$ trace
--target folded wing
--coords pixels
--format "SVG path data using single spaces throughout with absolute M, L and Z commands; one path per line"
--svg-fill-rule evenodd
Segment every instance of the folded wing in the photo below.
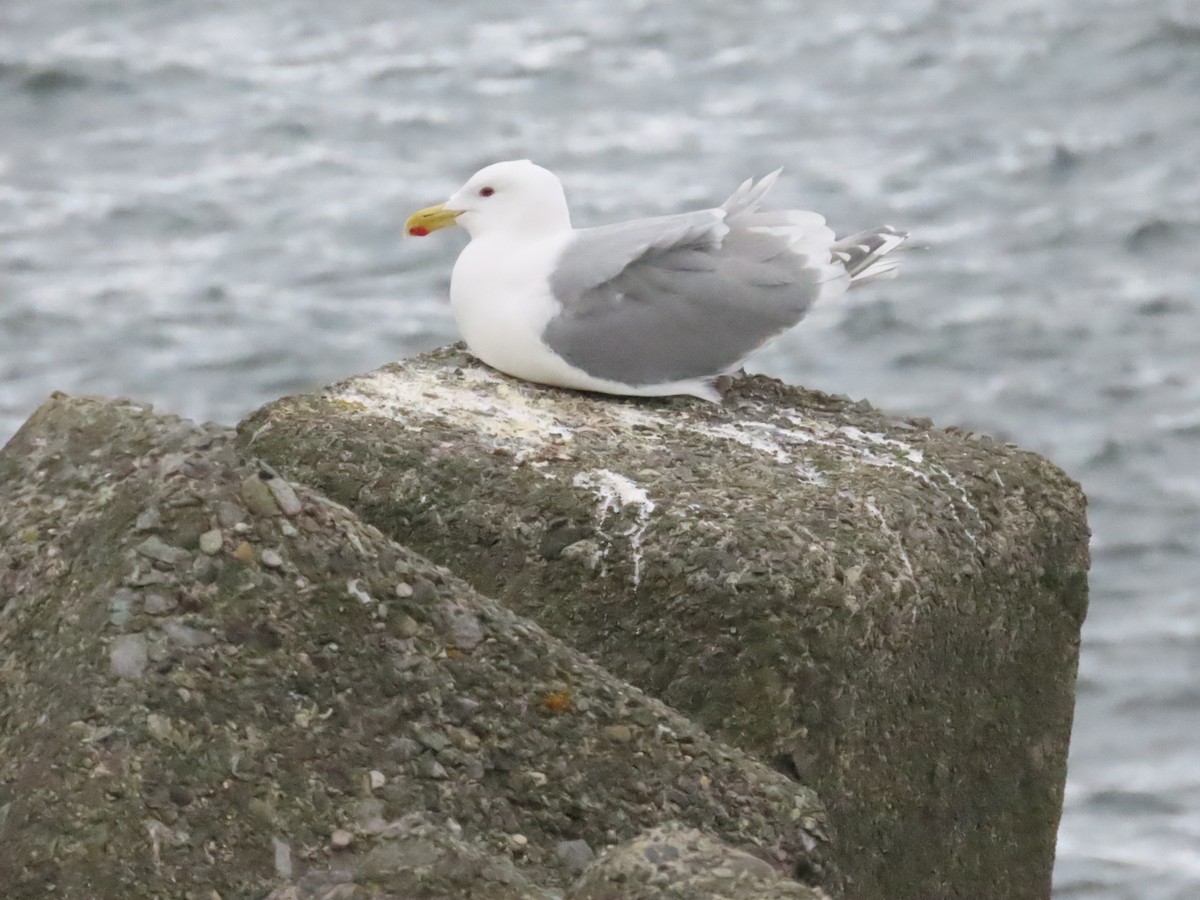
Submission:
M 844 290 L 849 279 L 844 268 L 830 253 L 835 237 L 818 214 L 803 212 L 756 212 L 777 172 L 755 183 L 748 181 L 720 208 L 580 230 L 565 249 L 549 282 L 562 311 L 549 323 L 542 338 L 568 362 L 594 376 L 641 386 L 712 377 L 736 367 L 747 355 L 800 320 L 823 289 Z

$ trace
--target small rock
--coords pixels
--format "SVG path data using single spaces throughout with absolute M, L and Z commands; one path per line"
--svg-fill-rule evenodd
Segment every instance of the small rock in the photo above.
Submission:
M 595 853 L 587 842 L 583 840 L 561 841 L 556 847 L 555 854 L 562 865 L 569 873 L 576 874 L 582 871 L 595 857 Z
M 152 593 L 145 596 L 143 600 L 143 607 L 146 613 L 153 615 L 162 615 L 170 612 L 176 608 L 178 602 L 175 597 Z
M 289 879 L 292 877 L 293 869 L 291 855 L 291 850 L 289 845 L 277 837 L 273 837 L 272 841 L 274 853 L 274 864 L 277 875 L 282 878 Z
M 608 850 L 600 859 L 588 865 L 580 880 L 571 889 L 580 896 L 661 896 L 650 886 L 687 884 L 687 897 L 761 898 L 806 900 L 825 893 L 814 891 L 790 879 L 782 878 L 773 865 L 714 837 L 676 822 L 667 822 Z
M 397 598 L 404 599 L 412 597 L 414 593 L 414 589 L 412 585 L 406 582 L 401 582 L 395 585 L 394 592 Z
M 347 581 L 347 590 L 350 595 L 364 605 L 369 605 L 375 602 L 370 593 L 361 587 L 360 579 L 355 578 Z
M 657 721 L 657 715 L 653 710 L 648 707 L 638 707 L 628 711 L 627 716 L 634 724 L 645 728 L 649 728 L 655 725 Z
M 403 638 L 410 638 L 415 636 L 419 630 L 419 623 L 411 616 L 405 615 L 396 623 L 396 633 Z
M 461 697 L 457 699 L 457 705 L 464 716 L 469 717 L 474 716 L 483 707 L 480 702 L 469 697 Z
M 347 850 L 352 844 L 354 839 L 353 833 L 343 829 L 337 829 L 333 831 L 330 840 L 330 848 L 337 851 Z
M 451 644 L 459 650 L 468 651 L 473 649 L 484 640 L 484 631 L 476 616 L 465 610 L 455 610 L 448 616 L 447 629 Z
M 165 635 L 160 633 L 155 633 L 149 638 L 147 648 L 148 658 L 150 663 L 158 663 L 162 662 L 168 658 L 169 654 L 168 642 Z
M 431 603 L 437 598 L 438 591 L 436 585 L 429 579 L 422 576 L 417 576 L 413 581 L 413 597 L 417 603 L 424 605 Z
M 154 713 L 150 713 L 147 717 L 147 729 L 150 735 L 157 741 L 162 742 L 166 742 L 171 735 L 172 731 L 171 721 L 169 717 Z
M 615 724 L 602 727 L 601 732 L 604 737 L 615 742 L 622 743 L 627 743 L 632 741 L 634 735 L 633 730 L 630 726 L 621 724 Z
M 125 584 L 135 587 L 142 587 L 165 584 L 171 583 L 172 579 L 164 573 L 152 568 L 146 571 L 142 571 L 139 566 L 126 580 Z
M 593 533 L 593 529 L 573 526 L 566 520 L 560 520 L 548 526 L 547 530 L 540 543 L 540 551 L 543 557 L 548 560 L 556 560 L 561 557 L 565 548 L 589 537 Z
M 220 526 L 224 528 L 231 528 L 236 525 L 242 523 L 245 519 L 247 514 L 245 510 L 230 501 L 222 501 L 218 504 L 217 515 L 217 520 Z
M 134 592 L 126 588 L 119 588 L 112 596 L 109 601 L 110 614 L 109 619 L 110 623 L 118 627 L 126 624 L 133 615 L 133 606 L 137 596 Z
M 855 565 L 845 569 L 843 577 L 844 583 L 847 588 L 852 588 L 857 587 L 861 579 L 864 569 L 863 565 Z
M 268 568 L 275 569 L 281 568 L 284 563 L 282 556 L 276 551 L 272 549 L 263 550 L 260 558 L 263 565 Z
M 297 528 L 289 522 L 284 522 L 281 526 L 281 533 L 286 537 L 294 537 L 298 536 L 300 532 L 298 528 Z
M 358 801 L 354 806 L 355 817 L 361 829 L 369 833 L 380 833 L 386 825 L 383 815 L 385 807 L 384 801 L 374 798 L 365 798 Z
M 270 517 L 278 516 L 282 512 L 275 498 L 274 494 L 263 479 L 257 475 L 250 475 L 241 482 L 240 496 L 250 513 L 257 516 Z
M 584 539 L 569 545 L 562 550 L 562 558 L 576 560 L 583 563 L 587 568 L 593 571 L 597 569 L 604 554 L 604 549 L 598 541 L 591 539 Z
M 140 532 L 151 531 L 161 527 L 161 513 L 155 506 L 140 513 L 137 518 L 135 524 L 135 530 Z
M 373 769 L 369 771 L 369 785 L 371 790 L 377 790 L 383 787 L 387 781 L 386 776 L 379 770 Z
M 246 564 L 254 563 L 255 557 L 253 548 L 247 541 L 242 541 L 232 552 L 233 558 Z
M 173 566 L 191 557 L 188 551 L 169 545 L 156 536 L 148 538 L 135 548 L 137 554 L 164 564 Z
M 181 646 L 192 648 L 214 644 L 215 639 L 210 633 L 193 628 L 176 621 L 169 621 L 163 624 L 163 630 L 171 641 Z
M 529 841 L 525 835 L 519 833 L 509 834 L 509 843 L 512 849 L 518 852 L 523 852 L 528 845 Z
M 430 757 L 424 756 L 417 759 L 415 765 L 416 773 L 417 777 L 435 780 L 444 780 L 449 777 L 448 773 L 444 767 L 436 760 Z
M 469 753 L 475 753 L 480 749 L 481 745 L 479 737 L 469 730 L 455 727 L 450 729 L 451 736 L 454 744 L 459 748 Z
M 401 737 L 392 741 L 390 745 L 390 749 L 400 761 L 408 761 L 417 757 L 422 751 L 421 745 L 416 741 L 407 737 Z
M 199 549 L 203 553 L 210 556 L 219 553 L 222 548 L 223 542 L 223 537 L 222 532 L 218 529 L 213 529 L 203 533 L 199 539 Z
M 147 644 L 144 637 L 139 634 L 117 636 L 110 649 L 110 662 L 113 673 L 120 677 L 132 679 L 140 678 L 148 662 Z
M 219 579 L 221 572 L 221 566 L 216 558 L 206 556 L 201 554 L 194 559 L 191 573 L 198 585 L 212 585 Z
M 414 736 L 418 742 L 436 753 L 451 745 L 451 740 L 446 736 L 438 732 L 423 729 L 419 729 L 414 732 Z
M 442 856 L 437 844 L 430 840 L 417 838 L 401 841 L 385 841 L 378 844 L 367 854 L 361 865 L 362 872 L 368 877 L 379 879 L 400 872 L 431 866 Z
M 265 484 L 272 494 L 278 506 L 285 516 L 292 517 L 299 515 L 303 507 L 291 484 L 278 476 L 266 479 Z
M 520 882 L 522 878 L 511 860 L 506 857 L 489 859 L 481 868 L 479 874 L 482 881 L 506 885 L 514 885 Z

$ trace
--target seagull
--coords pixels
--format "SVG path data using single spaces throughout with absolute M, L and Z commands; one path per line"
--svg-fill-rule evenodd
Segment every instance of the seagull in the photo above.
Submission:
M 454 265 L 449 296 L 457 326 L 470 351 L 489 366 L 514 377 L 539 384 L 624 396 L 690 395 L 719 403 L 718 378 L 736 371 L 748 355 L 797 324 L 816 301 L 836 297 L 854 286 L 896 275 L 896 260 L 883 258 L 904 241 L 907 235 L 887 225 L 838 239 L 819 213 L 793 210 L 760 211 L 764 197 L 781 170 L 743 184 L 719 207 L 582 229 L 573 229 L 562 183 L 552 172 L 527 160 L 497 162 L 478 171 L 444 203 L 415 212 L 404 224 L 408 236 L 423 236 L 455 224 L 465 229 L 471 238 Z

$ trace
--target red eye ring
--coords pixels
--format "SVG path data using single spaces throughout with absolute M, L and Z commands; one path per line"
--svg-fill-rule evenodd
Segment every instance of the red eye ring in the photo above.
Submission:
M 485 187 L 479 190 L 479 195 L 483 197 L 488 197 L 492 196 L 495 192 L 494 188 L 490 187 Z

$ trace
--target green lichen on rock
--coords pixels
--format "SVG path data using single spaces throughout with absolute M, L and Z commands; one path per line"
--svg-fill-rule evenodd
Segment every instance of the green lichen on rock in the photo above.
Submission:
M 545 898 L 561 891 L 578 874 L 558 852 L 565 841 L 602 849 L 672 818 L 753 853 L 784 873 L 805 872 L 815 881 L 833 876 L 823 854 L 823 815 L 812 791 L 712 739 L 684 717 L 607 673 L 587 658 L 313 491 L 290 483 L 236 446 L 231 431 L 158 416 L 134 404 L 56 396 L 44 405 L 0 453 L 0 834 L 0 881 L 5 899 L 84 898 L 440 897 Z
M 268 406 L 238 427 L 243 447 L 350 507 L 391 536 L 419 550 L 726 738 L 818 789 L 834 820 L 836 856 L 855 900 L 958 896 L 1032 899 L 1048 896 L 1072 713 L 1080 626 L 1085 612 L 1088 535 L 1079 487 L 1044 459 L 987 438 L 884 415 L 867 406 L 757 378 L 738 380 L 721 406 L 689 400 L 623 400 L 541 388 L 500 377 L 454 347 Z

